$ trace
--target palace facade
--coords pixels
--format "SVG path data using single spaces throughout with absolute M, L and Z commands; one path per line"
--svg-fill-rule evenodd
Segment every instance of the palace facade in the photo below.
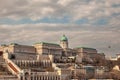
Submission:
M 32 46 L 27 45 L 23 45 L 15 43 L 11 43 L 10 45 L 1 45 L 0 48 L 0 62 L 4 64 L 1 64 L 2 67 L 8 70 L 9 73 L 12 73 L 9 75 L 4 75 L 4 73 L 2 77 L 0 77 L 1 80 L 8 80 L 7 76 L 8 77 L 11 77 L 8 79 L 13 80 L 69 80 L 72 78 L 73 72 L 74 72 L 76 67 L 75 68 L 75 63 L 77 63 L 81 64 L 83 60 L 83 59 L 86 55 L 90 58 L 92 58 L 96 56 L 97 55 L 99 55 L 104 58 L 106 56 L 97 53 L 97 50 L 92 48 L 82 47 L 72 48 L 74 49 L 69 48 L 69 44 L 68 39 L 65 35 L 63 35 L 60 40 L 60 44 L 51 43 L 45 42 L 40 42 L 36 43 Z M 67 64 L 64 64 L 65 63 Z M 7 77 L 4 77 L 5 76 Z

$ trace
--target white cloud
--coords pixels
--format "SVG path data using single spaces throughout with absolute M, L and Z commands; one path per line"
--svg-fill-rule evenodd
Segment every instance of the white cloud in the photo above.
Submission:
M 58 2 L 57 3 L 63 6 L 67 6 L 71 3 L 75 1 L 73 0 L 58 0 Z
M 0 30 L 0 37 L 1 35 L 0 43 L 8 43 L 6 44 L 13 42 L 17 42 L 23 44 L 29 44 L 31 45 L 36 42 L 43 41 L 50 42 L 54 42 L 59 43 L 59 40 L 62 35 L 65 34 L 67 35 L 69 40 L 70 46 L 71 47 L 83 46 L 92 47 L 98 49 L 99 53 L 100 52 L 110 53 L 109 52 L 113 55 L 114 55 L 119 52 L 119 48 L 120 46 L 118 44 L 120 43 L 119 32 L 120 28 L 118 27 L 101 27 L 81 26 L 77 25 L 61 24 L 27 24 L 23 25 L 1 25 Z M 112 46 L 111 51 L 109 51 L 107 50 L 109 45 Z M 68 27 L 69 25 L 69 29 Z
M 93 19 L 95 18 L 107 16 L 111 16 L 114 13 L 120 13 L 120 7 L 116 8 L 113 8 L 112 5 L 114 4 L 118 4 L 120 1 L 118 0 L 115 1 L 111 0 L 98 0 L 100 1 L 96 0 L 88 0 L 90 1 L 86 0 L 13 0 L 11 1 L 7 0 L 3 0 L 5 1 L 0 1 L 0 17 L 8 17 L 16 19 L 17 18 L 24 18 L 26 17 L 38 19 L 44 17 L 62 17 L 67 15 L 72 17 L 72 18 L 76 20 L 81 18 L 84 17 L 89 18 L 93 18 Z
M 120 15 L 120 7 L 113 7 L 113 5 L 119 5 L 120 1 L 120 0 L 0 0 L 0 19 L 5 18 L 16 19 L 30 18 L 34 20 L 39 19 L 46 17 L 53 18 L 61 18 L 65 16 L 69 16 L 71 22 L 83 18 L 87 18 L 90 22 L 84 25 L 68 24 L 57 24 L 53 23 L 49 24 L 42 24 L 44 23 L 38 24 L 31 24 L 11 25 L 0 25 L 0 43 L 4 43 L 19 42 L 25 44 L 31 44 L 38 41 L 42 41 L 59 42 L 59 38 L 62 34 L 66 34 L 68 36 L 71 47 L 80 46 L 85 46 L 94 47 L 104 52 L 104 51 L 108 53 L 111 51 L 107 51 L 107 46 L 112 45 L 113 48 L 111 52 L 115 53 L 119 52 L 119 47 L 120 40 L 119 35 L 120 31 L 119 22 L 120 18 L 119 13 Z M 97 20 L 102 18 L 108 18 L 108 24 L 101 26 L 97 25 L 95 26 L 91 24 Z M 114 16 L 113 14 L 118 14 Z

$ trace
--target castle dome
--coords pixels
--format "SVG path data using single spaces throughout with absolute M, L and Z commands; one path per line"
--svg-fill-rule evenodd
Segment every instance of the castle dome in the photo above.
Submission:
M 64 35 L 63 35 L 60 40 L 63 41 L 68 41 L 67 37 Z

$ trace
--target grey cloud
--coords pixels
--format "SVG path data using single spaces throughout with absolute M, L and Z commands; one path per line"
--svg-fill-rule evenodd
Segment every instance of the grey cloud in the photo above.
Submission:
M 66 24 L 27 24 L 23 25 L 1 25 L 0 30 L 0 37 L 1 35 L 0 43 L 6 43 L 17 42 L 23 44 L 29 44 L 31 45 L 36 42 L 43 41 L 50 42 L 54 42 L 59 43 L 59 40 L 62 35 L 65 34 L 67 35 L 69 39 L 70 47 L 85 46 L 90 47 L 97 48 L 99 52 L 106 52 L 108 55 L 109 51 L 112 55 L 114 55 L 119 52 L 119 48 L 120 46 L 118 44 L 120 43 L 119 32 L 120 28 L 118 27 L 100 27 L 92 26 L 94 27 L 88 26 L 81 27 L 78 25 L 69 25 L 69 26 Z M 108 50 L 108 47 L 109 45 L 112 46 L 111 51 Z M 77 27 L 74 27 L 75 26 Z
M 62 17 L 67 15 L 72 16 L 73 20 L 79 19 L 83 17 L 86 17 L 90 19 L 95 18 L 106 16 L 110 16 L 114 13 L 118 13 L 120 10 L 119 6 L 118 8 L 113 8 L 112 5 L 114 4 L 118 4 L 120 1 L 118 0 L 115 1 L 111 0 L 106 0 L 108 1 L 103 0 L 97 1 L 99 0 L 88 0 L 90 1 L 86 0 L 41 0 L 43 1 L 39 0 L 13 0 L 11 1 L 7 0 L 3 0 L 5 1 L 0 1 L 0 17 L 8 17 L 16 19 L 19 18 L 29 17 L 33 19 L 38 19 L 44 17 Z
M 10 0 L 1 0 L 0 3 L 0 18 L 12 18 L 14 19 L 25 18 L 27 17 L 33 19 L 38 19 L 44 17 L 55 17 L 60 18 L 64 16 L 72 16 L 71 21 L 77 20 L 83 18 L 81 17 L 85 17 L 89 19 L 90 21 L 90 23 L 92 23 L 96 20 L 101 17 L 110 17 L 110 20 L 107 22 L 109 23 L 108 25 L 100 26 L 88 24 L 84 25 L 68 24 L 31 24 L 11 25 L 0 25 L 0 44 L 4 43 L 19 42 L 17 43 L 28 44 L 33 44 L 34 42 L 41 41 L 55 42 L 59 43 L 59 39 L 61 35 L 65 34 L 68 36 L 70 44 L 70 47 L 83 46 L 93 47 L 98 49 L 99 51 L 109 53 L 118 53 L 119 51 L 120 38 L 119 37 L 120 29 L 119 25 L 120 25 L 119 21 L 120 19 L 119 15 L 115 16 L 113 16 L 113 13 L 120 13 L 120 9 L 119 7 L 115 8 L 112 7 L 113 4 L 118 4 L 120 1 L 118 0 L 115 1 L 113 0 L 69 0 L 72 2 L 67 2 L 67 0 Z M 109 44 L 110 45 L 112 46 L 111 50 L 108 49 Z M 63 2 L 62 4 L 59 2 Z

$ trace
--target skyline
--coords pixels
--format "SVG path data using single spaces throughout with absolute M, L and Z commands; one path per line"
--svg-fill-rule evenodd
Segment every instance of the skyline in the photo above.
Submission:
M 13 0 L 11 1 L 7 0 L 3 0 L 5 1 L 0 1 L 0 37 L 0 44 L 8 44 L 14 42 L 22 44 L 27 44 L 32 45 L 33 43 L 43 41 L 48 42 L 59 43 L 60 37 L 64 34 L 68 37 L 69 41 L 69 46 L 72 48 L 79 46 L 91 47 L 95 48 L 99 51 L 97 52 L 102 52 L 108 54 L 114 55 L 118 53 L 120 53 L 119 48 L 120 50 L 120 40 L 119 36 L 120 30 L 119 24 L 120 25 L 119 21 L 120 19 L 120 1 L 118 0 L 115 1 L 111 0 L 106 0 L 108 1 L 103 0 L 97 1 L 99 0 L 42 0 L 44 1 L 36 0 L 30 0 L 32 1 L 26 0 Z M 110 48 L 108 47 L 111 46 Z

